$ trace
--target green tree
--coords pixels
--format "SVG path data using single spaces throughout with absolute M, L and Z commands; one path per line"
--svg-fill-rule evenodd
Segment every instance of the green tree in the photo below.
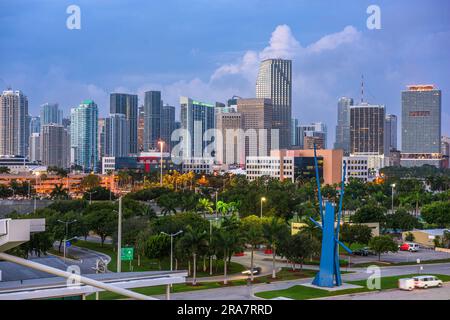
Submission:
M 116 198 L 115 194 L 110 191 L 112 190 L 103 187 L 101 186 L 96 186 L 85 191 L 83 195 L 83 199 L 86 200 L 91 201 L 89 200 L 98 201 L 115 200 Z
M 202 251 L 208 246 L 208 239 L 209 237 L 205 229 L 194 228 L 188 224 L 185 231 L 179 241 L 183 243 L 183 245 L 189 252 L 193 259 L 193 285 L 196 285 L 197 281 L 196 277 L 197 261 L 197 255 Z
M 399 230 L 411 230 L 419 226 L 420 224 L 417 218 L 411 215 L 408 211 L 403 208 L 399 208 L 394 214 L 388 215 L 386 217 L 387 219 L 386 226 L 396 231 Z
M 293 236 L 289 236 L 280 244 L 280 255 L 284 256 L 287 260 L 293 262 L 293 268 L 295 271 L 295 264 L 300 264 L 302 271 L 303 267 L 304 261 L 307 257 L 318 254 L 320 250 L 320 242 L 315 238 L 310 237 L 309 235 L 303 232 L 299 232 Z
M 450 201 L 438 201 L 424 206 L 421 213 L 422 217 L 427 223 L 435 225 L 440 228 L 445 228 L 450 226 Z
M 103 209 L 89 211 L 86 215 L 86 221 L 90 229 L 96 233 L 101 239 L 101 246 L 103 247 L 105 241 L 108 236 L 112 236 L 117 230 L 117 214 L 110 209 L 106 208 L 101 208 Z
M 176 209 L 176 205 L 178 201 L 178 198 L 176 194 L 172 192 L 169 193 L 165 194 L 164 194 L 157 198 L 157 203 L 160 208 L 161 208 L 161 212 L 163 215 L 172 214 L 176 214 L 177 210 Z
M 65 188 L 64 188 L 63 184 L 56 184 L 50 195 L 51 199 L 56 200 L 68 200 L 70 197 L 67 189 Z
M 272 250 L 272 278 L 276 278 L 275 260 L 277 249 L 280 243 L 288 236 L 290 231 L 286 223 L 280 218 L 275 217 L 271 217 L 263 220 L 262 228 L 263 230 L 263 234 L 265 241 Z
M 373 237 L 369 242 L 369 246 L 377 255 L 378 253 L 378 260 L 381 261 L 381 254 L 387 252 L 397 252 L 398 250 L 398 246 L 394 240 L 389 236 L 387 235 L 382 236 Z
M 383 225 L 386 220 L 385 213 L 386 213 L 386 209 L 385 208 L 378 205 L 371 203 L 373 204 L 368 204 L 363 206 L 357 210 L 353 216 L 351 218 L 352 222 L 359 223 L 364 223 L 377 222 L 381 224 L 379 225 Z
M 89 174 L 82 179 L 81 183 L 81 187 L 83 190 L 87 190 L 95 188 L 100 186 L 101 181 L 100 177 L 94 174 Z
M 244 237 L 247 244 L 250 245 L 251 251 L 251 265 L 250 270 L 253 270 L 254 266 L 254 251 L 258 246 L 264 242 L 264 236 L 262 226 L 262 220 L 258 217 L 253 215 L 242 219 L 242 233 Z M 252 271 L 250 277 L 252 282 L 254 278 L 253 273 Z
M 236 252 L 235 250 L 242 244 L 243 240 L 240 234 L 235 230 L 231 231 L 228 229 L 223 227 L 214 231 L 213 246 L 217 248 L 217 250 L 221 250 L 223 255 L 224 269 L 224 284 L 227 285 L 227 271 L 228 267 L 227 263 L 229 258 L 232 254 Z
M 158 234 L 149 237 L 146 243 L 145 255 L 150 259 L 157 259 L 159 268 L 161 271 L 161 260 L 166 257 L 170 254 L 170 237 L 166 235 L 162 234 Z
M 348 243 L 350 247 L 353 243 L 368 244 L 372 236 L 372 232 L 371 228 L 365 225 L 357 224 L 352 225 L 348 224 L 343 224 L 341 228 L 340 239 L 344 242 Z
M 209 199 L 205 198 L 201 198 L 198 203 L 197 208 L 197 209 L 205 215 L 207 214 L 205 213 L 212 214 L 213 212 L 213 204 Z
M 0 174 L 9 174 L 10 172 L 10 171 L 9 167 L 1 166 L 0 167 Z

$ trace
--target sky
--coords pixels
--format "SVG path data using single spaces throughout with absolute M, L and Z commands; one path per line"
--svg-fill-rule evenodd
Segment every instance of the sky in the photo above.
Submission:
M 92 99 L 98 104 L 101 117 L 109 114 L 109 94 L 113 92 L 136 93 L 143 104 L 143 92 L 150 90 L 161 90 L 164 103 L 176 106 L 179 118 L 179 96 L 188 96 L 204 102 L 226 101 L 234 95 L 251 98 L 255 96 L 255 84 L 259 61 L 268 58 L 284 58 L 293 60 L 293 117 L 298 118 L 301 124 L 319 121 L 327 123 L 329 133 L 328 147 L 334 142 L 337 113 L 337 100 L 342 96 L 352 97 L 358 102 L 361 98 L 361 74 L 365 80 L 364 100 L 376 104 L 384 104 L 388 113 L 396 114 L 399 118 L 399 138 L 400 142 L 401 91 L 409 84 L 435 84 L 442 92 L 442 134 L 450 136 L 450 108 L 449 104 L 450 78 L 450 0 L 338 0 L 160 0 L 145 1 L 93 0 L 0 0 L 0 88 L 21 90 L 28 96 L 30 115 L 38 115 L 40 105 L 47 102 L 58 102 L 66 115 L 83 100 Z M 66 25 L 69 14 L 65 12 L 69 5 L 79 5 L 81 13 L 81 30 L 69 30 Z M 366 22 L 370 15 L 366 10 L 372 4 L 380 7 L 381 29 L 368 29 Z

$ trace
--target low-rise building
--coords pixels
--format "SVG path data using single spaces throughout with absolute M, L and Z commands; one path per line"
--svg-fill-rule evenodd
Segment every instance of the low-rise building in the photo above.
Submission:
M 315 177 L 314 150 L 272 150 L 270 156 L 266 157 L 246 157 L 246 172 L 248 180 L 254 180 L 259 177 L 266 176 L 282 180 L 288 179 L 294 182 L 300 179 L 311 179 Z M 343 152 L 342 150 L 317 150 L 317 156 L 319 171 L 319 175 L 325 184 L 331 184 L 340 183 L 342 178 L 341 176 Z
M 371 182 L 375 180 L 379 175 L 379 170 L 384 167 L 389 165 L 389 159 L 383 155 L 351 155 L 343 158 L 342 166 L 345 161 L 347 165 L 346 172 L 345 181 L 348 182 L 350 178 L 358 179 L 367 182 Z
M 435 247 L 435 243 L 434 242 L 437 237 L 439 237 L 442 239 L 443 236 L 445 231 L 450 232 L 450 229 L 428 229 L 424 230 L 416 230 L 404 232 L 402 234 L 403 241 L 410 232 L 414 237 L 414 241 L 413 242 L 417 243 L 420 245 L 428 247 Z

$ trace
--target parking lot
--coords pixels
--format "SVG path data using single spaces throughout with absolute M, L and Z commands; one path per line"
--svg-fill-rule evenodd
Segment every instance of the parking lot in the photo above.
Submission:
M 407 263 L 416 262 L 418 258 L 422 261 L 450 259 L 450 253 L 438 252 L 431 249 L 421 249 L 416 252 L 400 251 L 393 253 L 387 253 L 381 255 L 381 260 L 385 262 L 394 263 Z M 363 263 L 367 262 L 378 261 L 378 256 L 373 255 L 364 257 L 358 256 L 351 256 L 351 263 Z

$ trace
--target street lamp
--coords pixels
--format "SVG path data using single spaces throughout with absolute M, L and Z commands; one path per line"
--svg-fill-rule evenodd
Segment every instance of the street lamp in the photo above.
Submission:
M 92 194 L 96 193 L 98 191 L 86 191 L 86 193 L 88 193 L 90 197 L 89 204 L 92 204 Z
M 396 186 L 395 184 L 391 184 L 392 192 L 391 208 L 391 212 L 393 215 L 394 211 L 394 190 Z
M 56 220 L 59 222 L 65 224 L 65 236 L 63 241 L 64 243 L 63 253 L 64 259 L 65 264 L 66 262 L 66 249 L 67 241 L 70 241 L 67 238 L 68 232 L 68 228 L 69 224 L 71 224 L 77 222 L 76 218 L 75 220 L 69 221 Z M 73 239 L 72 237 L 71 239 Z
M 121 250 L 122 230 L 122 197 L 120 197 L 119 200 L 119 211 L 113 210 L 114 213 L 115 211 L 118 215 L 118 229 L 117 248 L 117 272 L 120 273 L 121 271 Z
M 262 220 L 263 214 L 263 202 L 267 201 L 266 200 L 266 199 L 265 197 L 261 197 L 261 202 L 260 207 L 261 205 L 260 211 L 261 209 L 260 213 L 260 217 Z
M 170 237 L 171 241 L 171 245 L 170 262 L 170 271 L 173 271 L 173 238 L 178 235 L 184 232 L 181 230 L 175 233 L 170 234 L 163 232 L 160 233 L 163 234 L 164 234 Z
M 161 155 L 160 156 L 160 185 L 162 188 L 163 182 L 163 151 L 164 141 L 160 140 L 159 142 Z

